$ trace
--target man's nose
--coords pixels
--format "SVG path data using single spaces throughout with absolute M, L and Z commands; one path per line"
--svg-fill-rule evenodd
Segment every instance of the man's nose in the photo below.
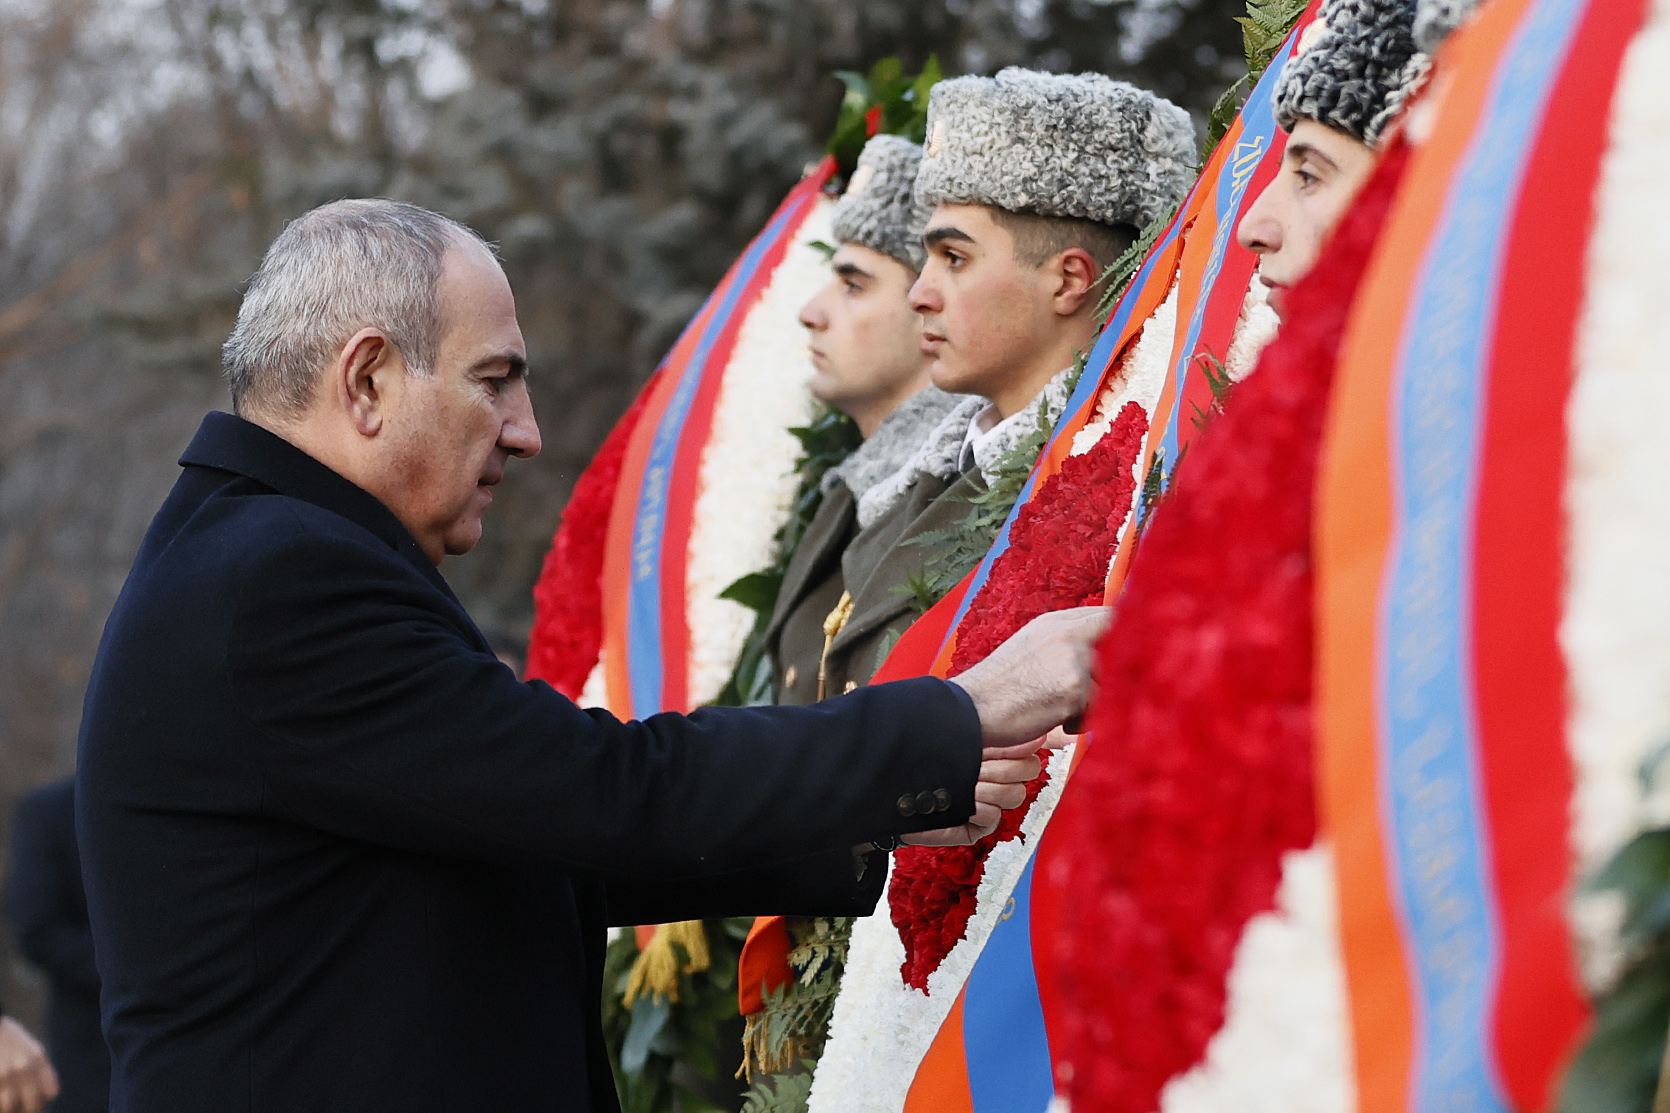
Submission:
M 1279 222 L 1274 219 L 1268 207 L 1269 190 L 1268 186 L 1254 202 L 1237 226 L 1236 233 L 1238 243 L 1244 248 L 1260 255 L 1276 253 L 1281 247 L 1281 231 Z
M 908 292 L 907 298 L 911 309 L 919 315 L 938 313 L 942 307 L 942 300 L 936 286 L 930 279 L 928 270 L 924 269 L 918 276 Z
M 501 429 L 499 445 L 512 455 L 522 458 L 532 458 L 538 454 L 542 446 L 542 440 L 534 413 L 530 395 L 523 380 L 521 389 L 515 392 L 511 410 Z
M 828 324 L 827 315 L 820 306 L 821 294 L 807 302 L 802 308 L 798 316 L 799 323 L 805 328 L 814 332 L 820 332 L 827 328 Z

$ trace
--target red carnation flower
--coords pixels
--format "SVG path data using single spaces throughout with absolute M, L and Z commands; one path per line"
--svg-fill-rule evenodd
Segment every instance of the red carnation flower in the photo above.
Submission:
M 1035 617 L 1051 611 L 1102 602 L 1107 571 L 1136 492 L 1134 470 L 1147 430 L 1146 413 L 1132 402 L 1122 409 L 1112 426 L 1090 451 L 1067 459 L 1020 510 L 1012 524 L 1008 549 L 994 562 L 986 582 L 958 628 L 951 670 L 953 676 L 974 665 Z M 948 848 L 908 847 L 896 852 L 889 894 L 892 920 L 904 943 L 906 958 L 900 972 L 906 984 L 926 991 L 928 978 L 964 934 L 975 909 L 977 890 L 992 848 L 1019 835 L 1021 824 L 1048 776 L 1048 754 L 1042 774 L 1028 785 L 1023 806 L 1003 813 L 997 831 L 974 846 Z

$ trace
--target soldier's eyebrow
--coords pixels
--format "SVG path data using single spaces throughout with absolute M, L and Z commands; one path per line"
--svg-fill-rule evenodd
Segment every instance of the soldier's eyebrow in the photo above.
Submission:
M 855 263 L 848 261 L 844 261 L 833 266 L 835 274 L 844 278 L 871 278 L 873 275 Z
M 1295 144 L 1289 144 L 1285 152 L 1285 159 L 1294 163 L 1301 162 L 1308 158 L 1313 158 L 1325 164 L 1331 169 L 1338 170 L 1338 164 L 1318 148 L 1312 144 L 1302 142 Z
M 976 242 L 971 235 L 954 226 L 945 225 L 930 229 L 922 236 L 925 247 L 931 248 L 943 242 L 954 241 L 972 244 Z

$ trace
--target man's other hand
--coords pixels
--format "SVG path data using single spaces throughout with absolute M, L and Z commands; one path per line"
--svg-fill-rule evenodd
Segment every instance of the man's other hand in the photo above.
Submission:
M 1042 738 L 1011 747 L 984 749 L 979 778 L 975 788 L 975 813 L 970 821 L 960 826 L 902 836 L 901 841 L 910 845 L 947 846 L 968 845 L 992 833 L 996 828 L 1003 811 L 1019 807 L 1025 800 L 1025 785 L 1041 773 L 1041 762 L 1037 754 Z
M 58 1079 L 41 1046 L 22 1026 L 10 1017 L 0 1017 L 0 1113 L 37 1113 L 59 1095 Z
M 1034 619 L 984 659 L 952 680 L 965 690 L 976 707 L 987 751 L 1020 745 L 1042 737 L 1085 709 L 1092 695 L 1091 665 L 1093 644 L 1108 625 L 1108 611 L 1101 607 L 1083 607 L 1046 614 Z

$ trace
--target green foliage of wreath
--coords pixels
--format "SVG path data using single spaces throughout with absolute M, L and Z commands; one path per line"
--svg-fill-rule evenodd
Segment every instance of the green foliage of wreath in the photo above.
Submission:
M 1307 0 L 1248 0 L 1246 17 L 1236 17 L 1243 30 L 1243 43 L 1248 73 L 1231 85 L 1215 104 L 1208 118 L 1208 130 L 1201 157 L 1202 166 L 1232 125 L 1247 96 L 1268 68 L 1278 50 L 1307 7 Z
M 1136 535 L 1139 539 L 1145 533 L 1155 511 L 1171 488 L 1189 446 L 1184 445 L 1172 467 L 1167 469 L 1163 445 L 1156 449 L 1140 490 L 1136 509 L 1137 517 Z M 1209 353 L 1202 353 L 1196 356 L 1212 394 L 1212 401 L 1204 411 L 1196 404 L 1191 420 L 1197 431 L 1203 431 L 1215 415 L 1222 412 L 1234 385 L 1223 364 Z
M 1670 1093 L 1662 1094 L 1670 1033 L 1670 827 L 1645 831 L 1625 845 L 1584 887 L 1588 893 L 1617 893 L 1625 903 L 1619 941 L 1625 953 L 1624 965 L 1611 987 L 1596 997 L 1593 1031 L 1564 1078 L 1558 1113 L 1644 1113 L 1661 1107 Z M 1666 749 L 1661 749 L 1638 771 L 1644 786 L 1650 788 L 1656 771 L 1665 763 Z
M 850 175 L 871 132 L 869 118 L 872 111 L 880 109 L 875 134 L 899 135 L 919 144 L 925 140 L 929 91 L 944 77 L 936 55 L 930 55 L 921 73 L 916 75 L 905 74 L 898 57 L 886 57 L 875 63 L 866 75 L 851 71 L 836 71 L 835 75 L 847 87 L 835 130 L 826 150 L 836 158 L 840 175 Z
M 806 1113 L 815 1066 L 828 1037 L 828 1028 L 846 962 L 854 920 L 850 918 L 794 917 L 786 921 L 792 946 L 787 958 L 794 980 L 765 996 L 764 1007 L 756 1022 L 763 1053 L 768 1061 L 799 1059 L 795 1067 L 754 1077 L 742 1113 Z
M 650 993 L 639 994 L 629 1009 L 623 999 L 630 970 L 639 953 L 634 933 L 628 929 L 608 945 L 604 964 L 603 1028 L 623 1113 L 732 1113 L 735 1109 L 733 1074 L 738 1056 L 733 1045 L 723 1038 L 737 1018 L 737 967 L 742 945 L 753 922 L 748 918 L 704 920 L 711 964 L 706 970 L 679 974 L 678 1001 Z M 682 969 L 689 957 L 678 944 L 673 944 Z

